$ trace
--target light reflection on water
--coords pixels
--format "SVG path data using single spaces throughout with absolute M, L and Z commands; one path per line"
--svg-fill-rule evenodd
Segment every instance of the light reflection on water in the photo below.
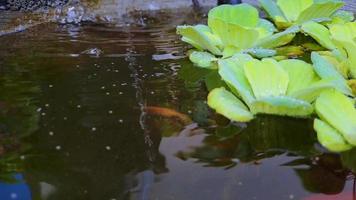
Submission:
M 205 100 L 207 93 L 203 82 L 210 82 L 212 72 L 194 68 L 186 59 L 164 59 L 183 56 L 187 47 L 179 41 L 175 33 L 175 25 L 185 23 L 194 24 L 204 19 L 194 15 L 172 20 L 166 16 L 160 16 L 162 20 L 146 17 L 148 26 L 114 27 L 92 24 L 79 26 L 50 24 L 36 27 L 21 33 L 0 37 L 0 55 L 1 85 L 0 105 L 1 111 L 0 134 L 7 136 L 2 141 L 0 172 L 5 172 L 0 178 L 10 178 L 15 173 L 21 174 L 34 199 L 231 199 L 301 199 L 313 193 L 335 194 L 339 193 L 348 194 L 352 191 L 352 177 L 343 164 L 353 169 L 352 152 L 344 155 L 342 163 L 339 156 L 322 152 L 316 143 L 310 120 L 297 120 L 262 116 L 248 124 L 230 124 L 227 120 L 215 115 L 208 109 Z M 192 120 L 192 124 L 187 124 L 186 115 Z M 13 170 L 8 163 L 19 168 Z M 171 108 L 163 111 L 157 108 Z

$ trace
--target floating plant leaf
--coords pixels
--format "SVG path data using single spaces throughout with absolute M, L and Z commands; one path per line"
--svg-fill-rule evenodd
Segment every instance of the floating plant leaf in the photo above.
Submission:
M 279 62 L 280 64 L 283 68 L 288 74 L 289 80 L 287 95 L 289 95 L 301 89 L 303 89 L 307 87 L 313 82 L 319 80 L 313 69 L 313 66 L 301 60 L 293 59 L 287 59 L 289 60 L 284 60 Z
M 310 36 L 316 40 L 319 44 L 328 49 L 332 49 L 331 50 L 336 48 L 331 39 L 330 33 L 328 29 L 324 26 L 320 24 L 313 21 L 309 21 L 309 22 L 303 24 L 301 30 L 302 28 L 302 31 Z
M 341 93 L 336 90 L 330 90 L 323 92 L 320 96 L 316 101 L 315 106 L 316 111 L 319 117 L 326 123 L 341 133 L 342 137 L 345 138 L 346 142 L 352 145 L 356 145 L 356 111 L 355 106 L 353 101 Z
M 271 96 L 279 96 L 285 94 L 288 87 L 288 81 L 289 83 L 288 75 L 278 63 L 278 62 L 272 59 L 263 59 L 262 61 L 254 60 L 248 61 L 244 66 L 245 74 L 251 86 L 255 96 L 257 99 L 262 97 Z
M 316 72 L 321 78 L 328 79 L 334 79 L 333 81 L 334 87 L 343 93 L 347 95 L 348 95 L 352 96 L 352 92 L 350 87 L 348 86 L 347 82 L 342 75 L 337 70 L 334 66 L 319 54 L 315 52 L 313 52 L 311 57 L 314 65 L 313 65 Z
M 252 113 L 256 114 L 261 113 L 272 114 L 277 115 L 288 116 L 301 117 L 305 117 L 310 115 L 313 113 L 313 109 L 312 105 L 304 101 L 289 97 L 285 96 L 268 96 L 270 97 L 266 97 L 258 99 L 254 102 L 252 103 L 251 108 Z
M 192 62 L 198 66 L 204 68 L 213 69 L 217 69 L 217 61 L 218 59 L 213 55 L 207 52 L 193 51 L 192 51 L 189 56 L 190 61 Z
M 222 78 L 229 86 L 235 93 L 236 95 L 241 96 L 244 101 L 248 104 L 252 103 L 255 99 L 250 85 L 245 75 L 243 68 L 244 62 L 245 64 L 248 60 L 252 60 L 252 57 L 247 54 L 238 54 L 233 58 L 219 61 L 219 73 Z
M 259 0 L 262 7 L 268 14 L 279 28 L 287 28 L 294 25 L 300 25 L 305 22 L 312 21 L 320 22 L 330 20 L 333 14 L 340 8 L 345 4 L 340 0 L 275 0 Z
M 245 122 L 249 121 L 253 119 L 253 115 L 249 112 L 247 107 L 236 97 L 225 89 L 223 88 L 216 88 L 209 93 L 208 98 L 208 105 L 212 108 L 218 113 L 232 120 L 240 122 Z
M 345 51 L 347 55 L 345 55 L 346 58 L 348 63 L 348 67 L 352 78 L 356 78 L 356 38 L 356 22 L 348 22 L 350 23 L 331 25 L 330 30 L 331 36 L 335 43 Z
M 177 29 L 177 34 L 183 35 L 182 40 L 190 44 L 196 48 L 200 50 L 207 50 L 216 55 L 221 55 L 222 53 L 220 49 L 218 48 L 221 44 L 221 40 L 216 36 L 212 34 L 209 27 L 204 25 L 198 25 L 194 26 L 178 26 Z
M 346 142 L 341 133 L 326 123 L 318 119 L 314 119 L 314 129 L 315 129 L 317 133 L 317 137 L 320 143 L 325 147 L 331 151 L 338 152 L 340 152 L 348 150 L 352 148 L 352 146 Z

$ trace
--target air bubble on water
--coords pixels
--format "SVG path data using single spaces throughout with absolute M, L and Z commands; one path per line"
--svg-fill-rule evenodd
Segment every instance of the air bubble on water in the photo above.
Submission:
M 75 66 L 78 68 L 81 66 L 77 65 Z
M 61 150 L 61 146 L 59 145 L 58 145 L 54 148 L 57 150 Z
M 109 114 L 113 114 L 113 111 L 111 110 L 108 111 Z
M 118 73 L 120 71 L 118 70 L 114 70 L 115 73 Z
M 69 118 L 65 117 L 62 119 L 66 120 Z
M 101 89 L 104 90 L 105 88 L 105 86 L 102 86 Z
M 54 134 L 53 130 L 52 132 L 51 130 L 49 133 L 50 136 L 53 136 Z
M 123 119 L 119 119 L 119 121 L 118 119 L 119 123 L 123 123 Z
M 81 105 L 77 105 L 77 108 L 81 108 Z
M 49 104 L 45 104 L 45 107 L 49 107 Z
M 50 88 L 52 88 L 54 86 L 50 84 L 49 87 Z
M 122 95 L 123 93 L 124 92 L 119 92 L 119 95 Z
M 127 83 L 121 83 L 121 86 L 123 86 L 127 85 Z
M 112 84 L 113 87 L 116 87 L 116 84 Z
M 26 159 L 25 158 L 25 155 L 21 155 L 20 158 L 22 160 Z
M 16 193 L 11 193 L 10 196 L 11 199 L 17 199 L 18 198 L 18 194 Z
M 110 95 L 110 93 L 108 92 L 106 92 L 106 95 Z
M 35 111 L 40 112 L 42 111 L 42 108 L 39 108 Z
M 151 91 L 151 94 L 155 94 L 155 92 L 153 91 Z
M 43 113 L 40 114 L 43 116 L 45 116 L 47 114 L 43 112 Z
M 111 147 L 110 146 L 106 146 L 105 149 L 109 151 L 110 149 L 111 151 Z
M 92 127 L 91 129 L 93 132 L 97 130 L 96 127 Z

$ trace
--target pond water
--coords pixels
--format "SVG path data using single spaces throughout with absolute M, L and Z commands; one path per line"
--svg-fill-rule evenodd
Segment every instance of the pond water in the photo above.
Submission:
M 214 72 L 195 68 L 184 55 L 188 47 L 179 40 L 175 33 L 175 26 L 181 24 L 194 24 L 204 21 L 205 15 L 191 13 L 178 18 L 161 13 L 156 16 L 140 17 L 137 25 L 116 27 L 112 25 L 98 24 L 67 25 L 49 24 L 40 25 L 21 32 L 0 37 L 0 199 L 102 200 L 125 199 L 178 199 L 213 199 L 260 199 L 264 200 L 289 199 L 355 199 L 354 178 L 352 170 L 356 168 L 356 159 L 352 151 L 339 155 L 325 152 L 316 141 L 311 119 L 297 119 L 262 116 L 247 124 L 236 124 L 214 114 L 206 105 L 208 89 L 218 86 L 219 82 Z

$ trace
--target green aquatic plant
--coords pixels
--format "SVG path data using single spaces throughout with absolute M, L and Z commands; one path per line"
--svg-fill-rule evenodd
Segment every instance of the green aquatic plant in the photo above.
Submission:
M 257 57 L 266 57 L 273 56 L 276 52 L 272 49 L 289 43 L 294 38 L 295 33 L 299 31 L 299 27 L 291 27 L 291 28 L 279 33 L 275 33 L 276 29 L 272 23 L 267 20 L 259 18 L 259 14 L 256 8 L 248 4 L 242 4 L 238 5 L 224 5 L 216 7 L 210 10 L 208 16 L 208 25 L 204 25 L 200 24 L 195 26 L 185 25 L 177 27 L 177 34 L 182 36 L 181 40 L 192 45 L 197 51 L 190 54 L 191 61 L 202 67 L 208 68 L 211 66 L 206 62 L 202 63 L 198 61 L 204 58 L 213 62 L 215 56 L 229 57 L 236 53 L 241 52 L 249 53 Z
M 315 119 L 314 124 L 314 129 L 316 130 L 318 139 L 321 144 L 325 147 L 331 151 L 338 152 L 345 151 L 350 149 L 354 146 L 356 146 L 356 114 L 355 103 L 350 99 L 338 91 L 336 90 L 329 90 L 322 93 L 316 101 L 315 105 L 315 109 L 320 119 Z
M 347 14 L 344 12 L 337 12 L 337 10 L 343 6 L 344 2 L 341 0 L 275 0 L 259 0 L 262 7 L 274 22 L 278 28 L 283 29 L 295 25 L 302 25 L 303 23 L 313 21 L 318 22 L 329 21 L 333 18 L 343 19 L 347 19 Z
M 219 60 L 219 73 L 222 79 L 226 82 L 230 89 L 230 91 L 224 88 L 216 88 L 209 93 L 208 100 L 208 105 L 219 113 L 228 118 L 235 121 L 245 122 L 251 120 L 255 114 L 268 114 L 298 117 L 306 117 L 311 115 L 314 110 L 312 104 L 322 91 L 332 88 L 333 79 L 322 79 L 313 71 L 313 66 L 301 60 L 291 59 L 285 60 L 278 62 L 274 59 L 266 58 L 261 60 L 257 60 L 246 54 L 239 54 L 229 59 Z
M 348 86 L 348 82 L 343 75 L 341 67 L 340 67 L 332 62 L 332 57 L 323 56 L 316 52 L 313 52 L 311 56 L 315 72 L 322 78 L 327 79 L 332 79 L 334 87 L 335 88 L 344 94 L 348 96 L 353 96 L 353 92 L 349 85 Z

